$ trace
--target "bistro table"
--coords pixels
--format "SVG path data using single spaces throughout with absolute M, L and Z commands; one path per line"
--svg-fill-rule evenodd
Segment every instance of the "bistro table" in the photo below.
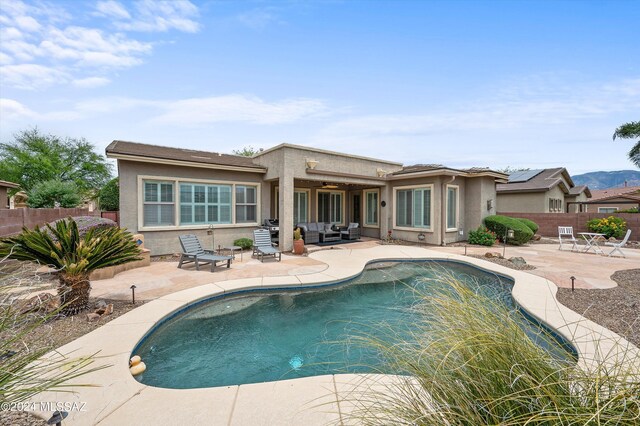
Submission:
M 577 234 L 582 236 L 586 243 L 586 246 L 583 252 L 587 252 L 592 249 L 593 249 L 595 253 L 600 254 L 604 254 L 604 251 L 600 248 L 599 243 L 599 238 L 605 236 L 605 234 L 597 233 L 582 232 Z
M 222 254 L 222 251 L 226 251 L 230 252 L 231 256 L 235 261 L 235 252 L 236 250 L 240 252 L 241 259 L 240 260 L 242 263 L 243 252 L 242 247 L 238 246 L 228 246 L 220 248 L 219 249 L 219 254 Z

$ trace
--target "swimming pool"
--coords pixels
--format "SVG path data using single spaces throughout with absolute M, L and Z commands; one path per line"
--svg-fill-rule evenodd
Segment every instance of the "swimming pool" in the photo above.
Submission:
M 412 307 L 420 301 L 421 296 L 444 285 L 437 279 L 444 274 L 450 274 L 466 285 L 516 310 L 511 296 L 512 280 L 463 263 L 446 261 L 373 262 L 357 277 L 343 282 L 309 288 L 277 289 L 270 292 L 245 291 L 235 296 L 219 297 L 190 306 L 158 324 L 137 346 L 133 353 L 140 355 L 147 366 L 147 371 L 136 378 L 146 385 L 169 388 L 198 388 L 244 384 L 329 374 L 378 372 L 400 373 L 386 370 L 380 355 L 372 348 L 356 343 L 358 336 L 376 335 L 382 329 L 392 329 L 396 337 L 408 336 L 419 315 Z M 542 326 L 528 321 L 522 321 L 522 327 L 535 340 Z M 553 354 L 565 353 L 558 349 L 564 342 L 540 341 Z

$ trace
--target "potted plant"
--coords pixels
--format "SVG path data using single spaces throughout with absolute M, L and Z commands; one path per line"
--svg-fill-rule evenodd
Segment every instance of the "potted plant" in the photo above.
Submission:
M 293 253 L 297 255 L 302 255 L 304 252 L 304 241 L 302 240 L 300 228 L 296 228 L 294 232 L 293 239 L 294 239 L 293 244 Z

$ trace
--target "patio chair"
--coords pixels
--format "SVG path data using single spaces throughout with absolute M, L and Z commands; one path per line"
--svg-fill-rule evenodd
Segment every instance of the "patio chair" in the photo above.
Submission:
M 254 236 L 253 255 L 257 255 L 262 263 L 265 256 L 274 256 L 274 260 L 277 256 L 277 261 L 281 261 L 281 251 L 275 248 L 272 242 L 271 237 L 269 230 L 263 229 L 253 230 Z
M 625 236 L 623 240 L 619 242 L 607 242 L 603 243 L 607 246 L 611 246 L 615 248 L 607 255 L 611 257 L 614 252 L 619 252 L 621 256 L 626 258 L 626 257 L 622 251 L 621 248 L 625 246 L 629 239 L 631 233 L 631 229 L 628 229 Z
M 310 223 L 301 223 L 296 226 L 302 230 L 302 236 L 305 244 L 314 244 L 319 242 L 319 237 L 318 224 L 314 222 Z
M 193 234 L 187 234 L 179 236 L 180 243 L 182 247 L 182 253 L 179 261 L 178 268 L 182 268 L 182 265 L 188 263 L 195 263 L 196 270 L 199 270 L 200 264 L 205 264 L 209 263 L 211 266 L 211 272 L 214 272 L 217 262 L 227 262 L 227 267 L 229 269 L 232 257 L 217 255 L 211 250 L 204 250 L 197 236 Z
M 571 250 L 578 250 L 578 242 L 573 233 L 573 227 L 558 227 L 559 239 L 560 245 L 559 250 L 563 250 L 563 236 L 564 238 L 564 244 L 572 243 L 572 247 Z
M 349 223 L 349 225 L 340 229 L 341 238 L 344 239 L 351 240 L 355 240 L 360 238 L 360 231 L 359 224 L 357 223 Z

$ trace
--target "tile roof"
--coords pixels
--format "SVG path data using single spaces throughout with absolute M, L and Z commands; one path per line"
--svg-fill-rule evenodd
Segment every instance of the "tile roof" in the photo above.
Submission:
M 165 159 L 183 161 L 202 164 L 252 168 L 260 170 L 265 170 L 263 166 L 256 165 L 250 157 L 187 149 L 153 145 L 125 141 L 115 140 L 106 148 L 106 154 L 126 155 L 149 158 Z
M 584 191 L 589 199 L 590 198 L 592 197 L 592 192 L 588 187 L 587 185 L 578 185 L 580 186 L 575 186 L 569 189 L 569 195 L 575 196 L 579 195 Z
M 640 195 L 640 186 L 630 186 L 626 187 L 611 188 L 602 190 L 592 190 L 592 196 L 591 201 L 601 199 L 614 197 L 622 195 L 632 195 L 636 196 Z
M 498 184 L 496 187 L 497 192 L 539 192 L 546 191 L 561 183 L 562 181 L 561 177 L 564 173 L 568 184 L 572 187 L 573 183 L 565 168 L 559 167 L 561 168 L 555 168 L 545 169 L 528 180 L 523 182 L 515 182 L 504 184 Z

